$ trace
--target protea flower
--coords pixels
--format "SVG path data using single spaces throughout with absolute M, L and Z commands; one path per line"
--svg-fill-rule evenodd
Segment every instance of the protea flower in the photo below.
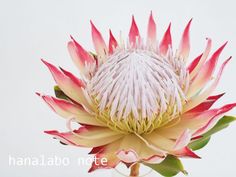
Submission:
M 125 45 L 122 39 L 117 41 L 111 32 L 108 46 L 97 29 L 91 21 L 92 37 L 96 54 L 86 51 L 72 36 L 68 46 L 69 52 L 81 75 L 81 79 L 62 68 L 59 69 L 46 61 L 42 60 L 48 68 L 57 84 L 55 88 L 57 98 L 51 96 L 39 94 L 48 105 L 58 114 L 67 119 L 68 132 L 59 132 L 55 130 L 45 132 L 55 137 L 65 144 L 81 147 L 93 148 L 90 154 L 96 155 L 96 159 L 107 158 L 106 166 L 99 162 L 93 163 L 89 173 L 100 168 L 114 168 L 120 163 L 124 163 L 131 168 L 131 176 L 137 171 L 138 163 L 142 163 L 154 169 L 163 175 L 175 175 L 180 171 L 185 172 L 179 159 L 183 157 L 200 158 L 193 150 L 203 147 L 209 140 L 211 134 L 225 127 L 236 118 L 230 117 L 224 117 L 218 122 L 223 115 L 234 107 L 236 103 L 225 105 L 219 108 L 210 108 L 223 94 L 211 96 L 217 85 L 224 69 L 231 57 L 222 64 L 217 74 L 213 77 L 219 57 L 227 43 L 219 47 L 213 54 L 209 55 L 213 41 L 208 37 L 205 50 L 189 64 L 187 64 L 190 48 L 190 40 L 189 33 L 192 20 L 189 21 L 183 32 L 181 41 L 177 50 L 172 50 L 171 23 L 158 44 L 157 40 L 156 25 L 151 13 L 147 30 L 147 40 L 143 41 L 133 16 L 127 44 Z M 73 131 L 70 125 L 71 122 L 77 122 L 80 127 Z M 161 169 L 161 165 L 167 166 L 166 170 Z

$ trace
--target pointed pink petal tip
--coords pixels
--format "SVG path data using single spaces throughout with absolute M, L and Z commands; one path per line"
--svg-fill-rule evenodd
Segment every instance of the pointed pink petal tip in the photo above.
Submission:
M 215 115 L 203 126 L 193 133 L 193 137 L 195 137 L 203 134 L 210 130 L 210 129 L 214 127 L 214 126 L 222 115 L 227 112 L 236 107 L 236 103 L 232 103 L 230 104 L 224 105 L 224 106 L 218 109 L 215 109 Z
M 188 23 L 186 29 L 190 30 L 188 29 L 190 28 L 193 18 L 191 18 Z
M 72 35 L 70 35 L 71 40 L 72 40 L 78 49 L 81 50 L 85 51 L 83 47 L 78 43 Z M 80 53 L 82 52 L 80 51 L 79 51 Z
M 90 21 L 91 27 L 96 29 L 96 28 L 93 22 L 92 21 L 91 19 Z
M 59 67 L 61 71 L 75 83 L 79 86 L 84 88 L 85 87 L 85 83 L 74 75 L 68 71 L 64 69 L 61 67 Z
M 190 149 L 187 147 L 185 149 L 185 152 L 187 156 L 193 158 L 200 159 L 202 158 Z
M 220 55 L 221 51 L 222 52 L 226 45 L 227 45 L 228 41 L 226 41 L 223 45 L 216 50 L 216 53 L 215 51 L 213 55 L 212 56 L 212 57 L 216 55 L 216 56 Z
M 73 40 L 75 43 L 75 40 L 71 34 L 70 36 L 71 40 Z
M 109 37 L 110 35 L 109 40 L 109 54 L 111 54 L 115 51 L 113 51 L 118 45 L 118 44 L 113 34 L 112 33 L 111 29 L 109 29 Z
M 57 67 L 52 64 L 48 62 L 43 59 L 40 60 L 48 67 L 48 68 L 52 74 L 53 76 L 55 78 L 54 76 L 57 75 L 59 77 L 61 77 L 62 74 L 60 72 L 57 68 Z
M 198 56 L 189 64 L 188 69 L 189 73 L 191 73 L 198 64 L 200 61 L 203 55 L 203 53 L 202 53 Z
M 129 40 L 130 44 L 134 47 L 136 46 L 136 42 L 138 42 L 139 44 L 140 40 L 140 36 L 139 31 L 137 25 L 135 21 L 134 15 L 132 15 L 132 20 L 131 27 L 129 33 Z
M 225 94 L 226 93 L 222 93 L 222 94 L 215 95 L 213 96 L 209 96 L 206 101 L 205 101 L 194 108 L 188 111 L 189 112 L 193 113 L 194 112 L 199 112 L 199 113 L 207 110 L 210 109 L 213 104 Z
M 54 135 L 60 133 L 56 130 L 46 130 L 43 132 L 50 135 Z
M 182 37 L 179 47 L 179 53 L 180 57 L 183 57 L 184 59 L 188 58 L 190 49 L 190 38 L 189 33 L 192 20 L 191 18 L 184 30 L 183 35 L 182 33 Z
M 174 154 L 175 155 L 182 157 L 188 157 L 192 158 L 201 159 L 201 157 L 199 156 L 186 146 L 186 147 L 183 148 L 183 149 L 175 151 Z
M 41 61 L 47 66 L 51 64 L 49 63 L 45 60 L 41 58 Z
M 214 72 L 217 65 L 218 59 L 223 50 L 227 43 L 228 42 L 226 42 L 212 54 L 211 58 L 206 62 L 200 70 L 199 73 L 201 74 L 198 74 L 191 84 L 188 91 L 188 96 L 190 96 L 194 94 L 204 87 L 211 79 L 212 76 Z
M 103 57 L 106 55 L 108 50 L 105 42 L 101 34 L 97 28 L 95 26 L 92 21 L 91 19 L 90 22 L 91 26 L 92 38 L 96 52 L 99 55 Z
M 153 17 L 152 10 L 149 18 L 148 27 L 148 34 L 147 32 L 148 39 L 148 43 L 152 45 L 153 46 L 155 45 L 156 41 L 156 24 Z
M 226 94 L 225 92 L 217 95 L 211 96 L 210 96 L 206 99 L 208 100 L 217 100 Z M 230 59 L 232 58 L 231 56 Z
M 159 47 L 161 49 L 159 49 L 161 54 L 164 55 L 166 55 L 168 50 L 169 46 L 172 47 L 172 43 L 171 30 L 171 23 L 170 23 L 164 35 Z
M 38 92 L 36 92 L 34 93 L 38 96 L 40 96 L 42 95 Z
M 57 67 L 43 59 L 40 60 L 47 66 L 49 70 L 54 72 L 57 73 L 58 73 L 58 69 L 56 68 Z
M 149 17 L 149 23 L 151 26 L 155 25 L 155 21 L 154 20 L 152 10 Z

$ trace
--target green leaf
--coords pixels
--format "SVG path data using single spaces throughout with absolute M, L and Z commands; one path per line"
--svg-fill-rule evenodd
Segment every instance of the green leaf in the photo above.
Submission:
M 68 96 L 66 95 L 65 94 L 59 87 L 60 86 L 55 85 L 57 86 L 54 86 L 54 92 L 56 97 L 61 99 L 68 100 L 69 100 Z
M 206 146 L 209 142 L 211 138 L 212 137 L 203 137 L 199 139 L 195 141 L 194 141 L 188 145 L 188 147 L 195 151 L 196 150 L 198 150 Z
M 236 120 L 236 117 L 230 116 L 225 116 L 221 118 L 214 127 L 204 134 L 203 134 L 201 138 L 195 141 L 194 141 L 187 146 L 193 150 L 197 150 L 202 148 L 207 145 L 210 140 L 211 136 L 212 135 L 228 127 L 230 123 Z
M 171 177 L 176 175 L 180 172 L 187 174 L 187 172 L 185 171 L 181 161 L 176 157 L 171 155 L 168 155 L 165 159 L 164 161 L 159 164 L 149 164 L 145 163 L 143 164 L 151 168 L 155 171 L 162 175 L 163 176 L 167 177 Z

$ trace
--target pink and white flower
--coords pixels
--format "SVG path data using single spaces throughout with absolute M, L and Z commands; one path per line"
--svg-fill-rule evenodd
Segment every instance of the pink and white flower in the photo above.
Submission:
M 133 16 L 127 44 L 125 45 L 122 38 L 117 41 L 110 30 L 110 37 L 108 45 L 104 40 L 101 34 L 91 21 L 92 37 L 96 54 L 87 51 L 72 37 L 67 46 L 70 54 L 81 75 L 81 79 L 62 68 L 58 68 L 42 59 L 43 63 L 47 66 L 65 99 L 39 94 L 46 103 L 59 115 L 67 119 L 69 132 L 59 132 L 55 130 L 45 132 L 53 136 L 66 144 L 82 147 L 92 148 L 91 154 L 99 158 L 104 157 L 109 161 L 106 166 L 92 164 L 90 172 L 100 168 L 114 168 L 120 163 L 131 165 L 136 163 L 157 164 L 162 162 L 167 156 L 199 158 L 187 145 L 199 138 L 216 125 L 217 121 L 227 112 L 236 106 L 236 103 L 228 104 L 221 107 L 212 109 L 211 107 L 223 94 L 211 96 L 217 86 L 223 72 L 231 57 L 224 61 L 216 75 L 215 72 L 219 57 L 227 43 L 225 43 L 210 55 L 212 44 L 211 38 L 207 38 L 205 50 L 188 65 L 190 48 L 190 28 L 192 20 L 189 21 L 183 32 L 178 49 L 174 51 L 172 46 L 171 25 L 169 25 L 161 40 L 157 40 L 156 24 L 151 13 L 147 30 L 147 40 L 142 39 Z M 70 122 L 76 122 L 81 126 L 76 130 L 71 130 Z

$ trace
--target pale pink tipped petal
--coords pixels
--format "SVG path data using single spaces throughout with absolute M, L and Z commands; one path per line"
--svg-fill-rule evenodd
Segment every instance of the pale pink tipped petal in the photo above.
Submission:
M 65 118 L 68 118 L 77 117 L 74 115 L 79 114 L 86 113 L 81 106 L 77 105 L 76 105 L 65 100 L 55 98 L 51 96 L 47 95 L 40 95 L 42 98 L 55 112 L 56 113 Z
M 150 164 L 158 164 L 164 161 L 166 157 L 164 156 L 165 157 L 162 156 L 154 155 L 146 159 L 142 159 L 142 161 Z
M 142 136 L 149 142 L 149 143 L 163 151 L 170 152 L 174 150 L 175 142 L 174 140 L 169 139 L 164 136 L 161 135 L 156 132 L 158 131 L 153 131 L 152 133 L 145 135 Z
M 71 144 L 79 146 L 87 147 L 91 147 L 91 148 L 105 145 L 115 141 L 121 138 L 123 135 L 120 134 L 111 130 L 110 129 L 105 127 L 100 127 L 94 126 L 90 125 L 92 126 L 87 126 L 81 127 L 77 130 L 72 131 L 63 133 L 60 133 L 56 131 L 45 131 L 45 133 L 49 134 L 55 137 L 70 143 Z
M 84 74 L 86 73 L 85 69 L 86 71 L 85 65 L 88 64 L 92 64 L 96 62 L 94 58 L 77 42 L 76 43 L 75 39 L 71 36 L 72 41 L 69 42 L 67 47 L 70 55 L 73 61 L 83 75 Z
M 186 157 L 200 159 L 202 158 L 200 157 L 190 149 L 187 147 L 186 147 L 182 149 L 174 152 L 173 155 L 181 157 Z
M 221 94 L 210 96 L 206 99 L 208 100 L 212 100 L 216 101 L 220 98 L 225 95 L 225 93 L 221 93 Z
M 145 145 L 142 140 L 133 134 L 129 134 L 131 135 L 126 135 L 122 138 L 104 146 L 100 148 L 94 150 L 95 152 L 97 151 L 96 157 L 103 157 L 107 158 L 108 162 L 108 166 L 102 166 L 100 163 L 98 166 L 94 166 L 94 164 L 91 168 L 91 171 L 93 171 L 100 168 L 113 168 L 120 162 L 122 162 L 129 166 L 133 163 L 140 161 L 148 163 L 158 163 L 162 162 L 165 158 L 166 154 L 161 153 L 151 149 Z
M 55 82 L 60 83 L 66 78 L 62 72 L 56 67 L 50 63 L 46 62 L 45 60 L 41 59 L 42 62 L 47 66 L 51 73 L 55 81 Z
M 113 51 L 118 45 L 118 44 L 111 31 L 110 29 L 109 32 L 110 36 L 109 41 L 109 54 L 111 54 L 115 51 Z
M 77 49 L 73 41 L 69 41 L 71 42 L 68 42 L 67 47 L 69 53 L 71 58 L 72 58 L 73 61 L 76 66 L 82 74 L 85 73 L 84 63 L 81 59 L 78 54 Z
M 77 80 L 75 81 L 76 78 L 75 77 L 71 78 L 67 76 L 71 76 L 72 75 L 67 72 L 67 75 L 66 75 L 61 71 L 58 69 L 53 65 L 43 60 L 42 60 L 45 65 L 47 66 L 51 73 L 55 81 L 63 92 L 73 100 L 81 104 L 89 109 L 92 109 L 90 105 L 85 97 L 83 93 L 83 85 L 81 85 L 82 81 Z
M 220 69 L 216 77 L 216 78 L 212 84 L 204 91 L 195 97 L 188 101 L 184 107 L 184 112 L 186 112 L 192 109 L 200 104 L 206 100 L 209 96 L 215 89 L 218 84 L 224 69 L 226 65 L 231 59 L 233 57 L 231 57 L 228 59 L 222 64 Z
M 97 160 L 93 162 L 90 169 L 89 168 L 88 173 L 94 172 L 95 171 L 99 169 L 112 169 L 116 167 L 120 162 L 120 159 L 118 158 L 117 157 L 114 153 L 107 153 L 109 154 L 103 153 L 99 153 L 95 155 L 96 159 Z
M 190 79 L 193 79 L 194 78 L 196 74 L 198 74 L 200 69 L 201 69 L 207 58 L 210 52 L 212 44 L 212 42 L 210 38 L 208 38 L 207 41 L 207 45 L 199 61 L 198 62 L 196 61 L 197 63 L 194 67 L 192 71 L 190 73 Z
M 44 133 L 51 135 L 63 143 L 69 145 L 76 146 L 80 146 L 78 145 L 66 138 L 64 137 L 69 136 L 72 134 L 70 133 L 59 133 L 58 131 L 54 130 L 50 130 L 48 131 L 44 131 Z
M 101 150 L 99 147 L 98 150 L 99 152 L 94 156 L 98 159 L 100 159 L 95 165 L 95 160 L 93 163 L 89 171 L 90 172 L 92 172 L 98 169 L 107 169 L 114 168 L 119 164 L 121 160 L 117 157 L 116 153 L 118 150 L 121 144 L 122 140 L 122 138 L 103 146 L 102 146 Z M 103 159 L 104 157 L 107 161 L 107 163 L 105 165 L 104 163 L 102 164 L 100 160 Z
M 191 135 L 190 131 L 185 129 L 185 131 L 183 132 L 184 129 L 180 129 L 172 131 L 172 127 L 169 129 L 165 129 L 164 132 L 162 132 L 158 129 L 150 134 L 148 135 L 144 135 L 145 139 L 151 144 L 154 146 L 166 151 L 168 154 L 172 154 L 176 156 L 181 156 L 196 158 L 198 157 L 186 147 L 191 140 Z M 174 133 L 174 139 L 170 139 L 166 137 L 168 137 L 168 133 Z M 180 135 L 179 133 L 180 131 Z
M 77 105 L 65 100 L 55 98 L 51 96 L 45 95 L 40 95 L 45 102 L 51 107 L 54 112 L 63 117 L 67 119 L 74 118 L 77 122 L 82 124 L 100 126 L 104 126 L 104 124 L 96 120 L 95 117 L 85 111 L 81 106 Z
M 132 16 L 132 22 L 131 27 L 129 33 L 129 41 L 132 47 L 135 47 L 137 43 L 139 44 L 141 40 L 141 39 L 138 28 L 135 21 L 134 16 Z
M 160 136 L 167 137 L 165 138 L 172 139 L 179 139 L 179 138 L 183 132 L 187 129 L 189 129 L 192 131 L 193 131 L 205 124 L 205 122 L 215 115 L 216 111 L 217 110 L 208 110 L 196 115 L 187 113 L 183 114 L 179 122 L 173 126 L 174 125 L 170 122 L 171 127 L 170 125 L 169 127 L 167 123 L 167 125 L 156 130 L 154 132 Z
M 227 43 L 227 42 L 219 48 L 212 56 L 203 66 L 200 70 L 196 77 L 194 79 L 189 88 L 187 96 L 190 97 L 200 90 L 201 89 L 209 82 L 212 77 L 212 75 L 214 72 L 215 68 L 217 64 L 218 59 L 220 55 Z
M 132 150 L 121 150 L 116 153 L 116 154 L 119 159 L 123 162 L 128 163 L 134 163 L 138 161 L 139 160 L 138 156 L 136 152 Z
M 120 159 L 116 156 L 117 149 L 119 148 L 121 141 L 120 139 L 113 142 L 111 143 L 104 146 L 103 146 L 101 150 L 100 151 L 98 147 L 99 152 L 95 155 L 97 162 L 94 161 L 90 169 L 89 168 L 89 172 L 92 172 L 98 169 L 109 169 L 114 168 L 120 163 Z M 105 163 L 106 164 L 102 163 L 102 159 L 106 159 L 107 162 Z
M 148 146 L 148 142 L 142 138 L 141 138 L 134 134 L 129 134 L 125 136 L 124 137 L 121 141 L 120 145 L 118 147 L 117 154 L 121 160 L 127 163 L 128 163 L 128 161 L 133 162 L 147 160 L 152 157 L 157 156 L 161 157 L 159 158 L 164 158 L 166 157 L 166 153 L 158 148 L 159 147 L 155 147 L 155 151 L 151 145 L 149 144 Z
M 189 65 L 187 69 L 188 69 L 188 70 L 190 74 L 198 64 L 200 60 L 202 57 L 203 53 L 201 54 L 192 61 Z
M 152 11 L 149 18 L 148 26 L 147 35 L 147 44 L 151 46 L 151 47 L 155 47 L 156 43 L 156 24 L 153 18 Z
M 229 104 L 224 106 L 220 108 L 209 110 L 204 111 L 201 113 L 196 115 L 192 115 L 188 113 L 187 114 L 183 114 L 180 121 L 175 125 L 170 127 L 169 125 L 169 128 L 167 123 L 166 127 L 162 127 L 156 130 L 155 133 L 168 138 L 171 139 L 178 139 L 182 132 L 187 129 L 190 129 L 192 134 L 192 138 L 196 138 L 198 137 L 208 130 L 213 127 L 218 119 L 218 118 L 222 117 L 222 115 L 236 106 L 236 103 L 232 103 L 234 104 Z
M 174 147 L 175 150 L 179 150 L 183 148 L 189 144 L 191 140 L 192 135 L 190 130 L 188 129 L 186 129 L 180 136 L 176 141 L 176 143 Z
M 84 64 L 87 62 L 87 63 L 91 63 L 95 62 L 95 61 L 92 55 L 91 55 L 75 40 L 71 35 L 71 38 L 77 50 L 78 51 L 76 51 L 79 57 L 81 62 Z
M 169 128 L 167 123 L 167 127 L 160 128 L 155 131 L 155 132 L 161 136 L 164 136 L 170 139 L 178 139 L 182 132 L 187 129 L 190 129 L 192 134 L 192 138 L 194 138 L 198 137 L 208 130 L 213 127 L 218 119 L 218 118 L 222 117 L 222 115 L 236 106 L 236 103 L 232 103 L 234 104 L 229 104 L 224 106 L 220 108 L 208 110 L 201 113 L 195 116 L 193 116 L 189 114 L 183 114 L 180 121 L 175 125 Z
M 191 110 L 188 111 L 188 113 L 196 113 L 200 112 L 199 113 L 207 110 L 211 108 L 211 107 L 218 99 L 222 97 L 225 93 L 222 93 L 222 94 L 211 96 L 208 97 L 206 101 L 197 106 Z
M 224 106 L 221 108 L 217 110 L 216 115 L 209 120 L 205 125 L 200 128 L 195 132 L 194 132 L 193 136 L 195 137 L 201 135 L 205 133 L 215 126 L 215 125 L 218 121 L 220 117 L 221 118 L 223 114 L 229 111 L 235 107 L 236 107 L 236 103 L 232 103 L 234 104 L 229 104 Z
M 172 47 L 172 43 L 171 30 L 170 32 L 171 28 L 171 23 L 170 23 L 164 35 L 159 47 L 159 50 L 162 55 L 166 55 L 169 47 L 173 48 Z
M 79 87 L 80 87 L 84 86 L 80 84 L 83 82 L 78 80 L 80 79 L 76 79 L 78 81 L 72 80 L 67 76 L 68 75 L 70 75 L 71 74 L 72 76 L 71 72 L 70 74 L 69 73 L 68 71 L 67 74 L 66 76 L 65 74 L 56 67 L 50 63 L 45 61 L 45 60 L 42 59 L 41 61 L 47 66 L 53 77 L 55 81 L 59 86 L 62 85 L 63 85 L 63 81 L 67 82 L 72 81 L 73 81 L 73 84 Z M 76 78 L 72 78 L 74 79 Z
M 107 55 L 108 51 L 107 47 L 103 38 L 101 34 L 95 26 L 92 21 L 90 21 L 91 25 L 92 37 L 95 49 L 98 56 L 101 56 L 99 57 L 103 60 L 105 60 L 105 58 L 103 58 Z
M 180 42 L 179 49 L 179 55 L 180 57 L 185 59 L 188 58 L 190 49 L 190 40 L 189 33 L 192 20 L 192 18 L 188 23 L 184 30 L 183 35 L 182 33 L 182 38 Z
M 64 75 L 68 77 L 75 83 L 79 86 L 83 88 L 87 87 L 86 86 L 84 82 L 83 80 L 82 82 L 82 80 L 78 78 L 74 75 L 68 71 L 60 67 L 61 71 L 65 74 Z

